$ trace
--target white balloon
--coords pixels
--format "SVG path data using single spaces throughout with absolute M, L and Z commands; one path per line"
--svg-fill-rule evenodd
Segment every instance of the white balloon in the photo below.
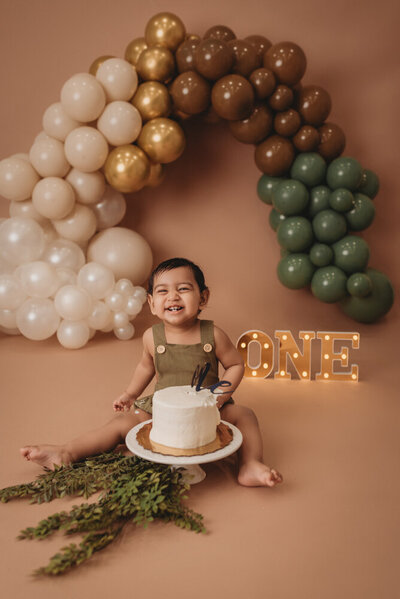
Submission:
M 64 177 L 68 172 L 70 168 L 70 165 L 67 160 L 64 150 L 64 144 L 58 140 L 50 137 L 46 137 L 35 141 L 30 150 L 29 155 L 30 161 L 37 172 L 43 177 Z
M 84 172 L 95 172 L 103 166 L 108 155 L 108 145 L 106 140 L 102 133 L 93 127 L 83 126 L 75 129 L 68 135 L 65 141 L 65 154 L 70 164 L 75 168 Z
M 125 305 L 125 311 L 131 316 L 135 316 L 140 313 L 142 309 L 142 305 L 143 305 L 139 298 L 137 298 L 132 295 L 127 298 Z
M 65 319 L 73 321 L 77 321 L 86 319 L 90 316 L 93 306 L 93 302 L 91 296 L 86 290 L 74 285 L 65 285 L 58 290 L 55 296 L 54 302 L 55 308 L 60 316 Z
M 88 291 L 91 296 L 95 299 L 100 299 L 105 297 L 113 289 L 115 281 L 114 276 L 111 270 L 101 264 L 93 262 L 89 262 L 81 268 L 78 274 L 77 280 L 77 284 Z
M 94 303 L 93 309 L 91 314 L 87 320 L 89 326 L 97 330 L 102 330 L 112 324 L 111 317 L 111 311 L 109 307 L 102 301 L 99 300 Z
M 32 219 L 20 217 L 13 217 L 2 222 L 0 226 L 0 255 L 3 260 L 13 265 L 17 265 L 39 259 L 43 252 L 45 245 L 45 239 L 43 231 L 40 225 Z
M 27 300 L 18 308 L 16 317 L 17 325 L 22 334 L 26 337 L 33 340 L 42 340 L 51 337 L 56 331 L 60 322 L 60 318 L 55 309 L 53 301 L 47 298 L 31 298 Z
M 115 312 L 112 317 L 113 323 L 114 328 L 124 328 L 128 325 L 129 321 L 129 318 L 127 313 L 123 311 L 119 311 L 121 312 Z
M 111 58 L 104 61 L 99 67 L 96 73 L 96 77 L 100 82 L 105 90 L 107 102 L 118 100 L 126 101 L 131 99 L 137 88 L 138 83 L 138 79 L 135 68 L 128 62 L 122 59 L 116 58 Z
M 105 302 L 108 307 L 114 312 L 118 312 L 124 309 L 125 301 L 125 299 L 123 295 L 119 293 L 113 292 L 110 293 L 105 296 Z
M 73 269 L 60 267 L 56 269 L 57 276 L 59 282 L 58 289 L 66 285 L 76 285 L 77 279 L 77 273 L 72 270 Z
M 104 175 L 99 170 L 91 173 L 85 173 L 74 168 L 67 175 L 66 179 L 72 186 L 75 192 L 76 200 L 83 204 L 88 204 L 86 205 L 94 204 L 100 200 L 105 192 L 106 186 Z
M 33 188 L 39 180 L 39 176 L 30 163 L 25 159 L 21 157 L 13 156 L 0 161 L 0 195 L 9 200 L 22 201 L 30 198 Z
M 114 289 L 115 291 L 124 295 L 131 295 L 135 292 L 135 288 L 132 283 L 129 279 L 123 278 L 124 279 L 119 279 L 116 283 Z
M 93 211 L 90 207 L 75 203 L 75 205 L 71 212 L 64 218 L 55 220 L 52 221 L 54 228 L 61 237 L 68 239 L 78 244 L 86 242 L 93 236 L 96 230 L 96 218 Z
M 76 272 L 85 264 L 85 255 L 79 246 L 71 240 L 65 239 L 56 239 L 49 244 L 43 253 L 42 259 L 45 261 L 50 263 L 57 268 L 61 267 L 71 269 Z
M 0 277 L 0 309 L 5 310 L 15 310 L 24 302 L 27 297 L 26 293 L 23 289 L 20 280 L 13 274 L 2 274 Z
M 33 204 L 32 200 L 30 198 L 29 200 L 19 201 L 11 201 L 9 207 L 9 213 L 10 217 L 17 217 L 30 218 L 38 222 L 42 227 L 44 223 L 49 223 L 49 220 L 37 211 Z
M 114 328 L 114 333 L 117 338 L 121 340 L 127 340 L 132 338 L 134 334 L 135 330 L 133 325 L 129 322 L 125 327 L 119 328 Z
M 113 330 L 113 326 L 111 318 L 110 321 L 106 326 L 101 329 L 100 328 L 101 332 L 108 333 L 112 331 Z
M 148 295 L 146 290 L 143 287 L 137 286 L 134 291 L 133 294 L 134 297 L 139 299 L 142 303 L 143 304 L 146 302 L 147 298 Z
M 62 346 L 68 349 L 78 349 L 86 345 L 90 337 L 90 328 L 84 320 L 74 321 L 63 320 L 60 324 L 57 331 L 57 336 L 58 340 Z
M 118 101 L 114 101 L 107 105 L 97 122 L 97 126 L 108 142 L 114 146 L 129 144 L 136 140 L 140 133 L 142 126 L 142 121 L 140 113 L 133 105 L 128 102 Z
M 28 296 L 45 298 L 51 296 L 55 293 L 59 286 L 59 281 L 56 270 L 52 265 L 44 261 L 33 261 L 33 262 L 19 266 L 16 271 L 16 275 L 20 281 L 23 289 Z
M 75 128 L 81 125 L 80 122 L 70 117 L 65 111 L 61 103 L 57 102 L 49 106 L 44 113 L 42 121 L 43 129 L 47 135 L 59 140 L 64 141 L 68 134 Z
M 126 200 L 122 194 L 107 184 L 106 190 L 100 201 L 95 204 L 92 208 L 97 220 L 97 230 L 103 230 L 115 226 L 124 218 L 126 211 Z
M 4 310 L 0 310 L 0 326 L 1 326 L 7 329 L 12 329 L 12 330 L 16 329 L 18 330 L 18 334 L 20 334 L 20 332 L 17 326 L 16 319 L 16 310 L 12 310 L 2 309 Z
M 98 118 L 104 108 L 106 99 L 104 90 L 99 82 L 93 75 L 86 73 L 78 73 L 66 81 L 61 90 L 61 104 L 66 113 L 73 119 L 83 122 L 88 122 L 93 121 Z

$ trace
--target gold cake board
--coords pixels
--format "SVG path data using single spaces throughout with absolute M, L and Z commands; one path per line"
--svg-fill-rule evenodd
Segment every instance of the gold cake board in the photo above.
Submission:
M 214 441 L 206 445 L 197 448 L 181 449 L 174 448 L 155 443 L 150 440 L 149 436 L 152 425 L 151 421 L 140 428 L 136 436 L 138 443 L 145 449 L 165 455 L 178 456 L 189 456 L 202 455 L 214 452 L 225 447 L 231 443 L 233 436 L 232 430 L 224 423 L 221 422 L 217 427 L 217 435 Z

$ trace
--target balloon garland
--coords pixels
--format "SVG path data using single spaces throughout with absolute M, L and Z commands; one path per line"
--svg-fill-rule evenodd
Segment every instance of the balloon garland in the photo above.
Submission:
M 373 322 L 386 313 L 393 303 L 393 289 L 386 275 L 369 267 L 369 247 L 358 234 L 372 223 L 375 213 L 373 200 L 379 189 L 379 178 L 353 158 L 341 156 L 345 146 L 345 135 L 338 125 L 326 121 L 331 111 L 331 97 L 322 87 L 301 84 L 307 62 L 303 50 L 293 42 L 272 43 L 262 35 L 252 35 L 240 41 L 228 26 L 212 26 L 203 37 L 188 35 L 180 18 L 170 13 L 160 13 L 148 20 L 144 37 L 134 39 L 127 47 L 124 59 L 102 55 L 93 62 L 88 73 L 74 74 L 62 87 L 60 101 L 48 107 L 43 116 L 43 130 L 36 138 L 28 154 L 16 154 L 0 162 L 0 193 L 10 201 L 10 217 L 0 224 L 0 324 L 3 331 L 12 334 L 21 333 L 31 339 L 46 339 L 55 333 L 63 347 L 81 348 L 97 330 L 112 331 L 122 340 L 134 336 L 133 319 L 140 311 L 147 294 L 140 286 L 148 276 L 153 259 L 147 242 L 135 232 L 117 226 L 127 210 L 123 194 L 159 185 L 164 177 L 165 165 L 179 158 L 185 149 L 185 135 L 180 123 L 194 115 L 201 115 L 209 122 L 226 120 L 235 139 L 255 146 L 255 163 L 262 173 L 256 188 L 261 201 L 272 206 L 269 221 L 283 251 L 278 267 L 278 279 L 291 290 L 310 286 L 315 297 L 327 303 L 338 302 L 346 314 L 361 322 Z

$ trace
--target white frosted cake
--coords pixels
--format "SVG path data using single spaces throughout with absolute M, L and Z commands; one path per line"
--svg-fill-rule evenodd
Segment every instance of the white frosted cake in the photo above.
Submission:
M 201 447 L 214 441 L 217 435 L 216 430 L 220 420 L 220 414 L 216 404 L 216 397 L 207 389 L 197 390 L 189 385 L 169 387 L 155 392 L 153 398 L 152 426 L 150 434 L 150 441 L 169 447 L 180 449 L 189 449 Z

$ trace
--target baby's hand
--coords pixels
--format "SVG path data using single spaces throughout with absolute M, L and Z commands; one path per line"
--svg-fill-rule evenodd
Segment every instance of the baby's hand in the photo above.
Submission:
M 134 399 L 129 396 L 128 393 L 125 392 L 113 402 L 113 407 L 114 411 L 125 411 L 125 410 L 129 411 L 129 410 L 132 405 L 134 401 Z

